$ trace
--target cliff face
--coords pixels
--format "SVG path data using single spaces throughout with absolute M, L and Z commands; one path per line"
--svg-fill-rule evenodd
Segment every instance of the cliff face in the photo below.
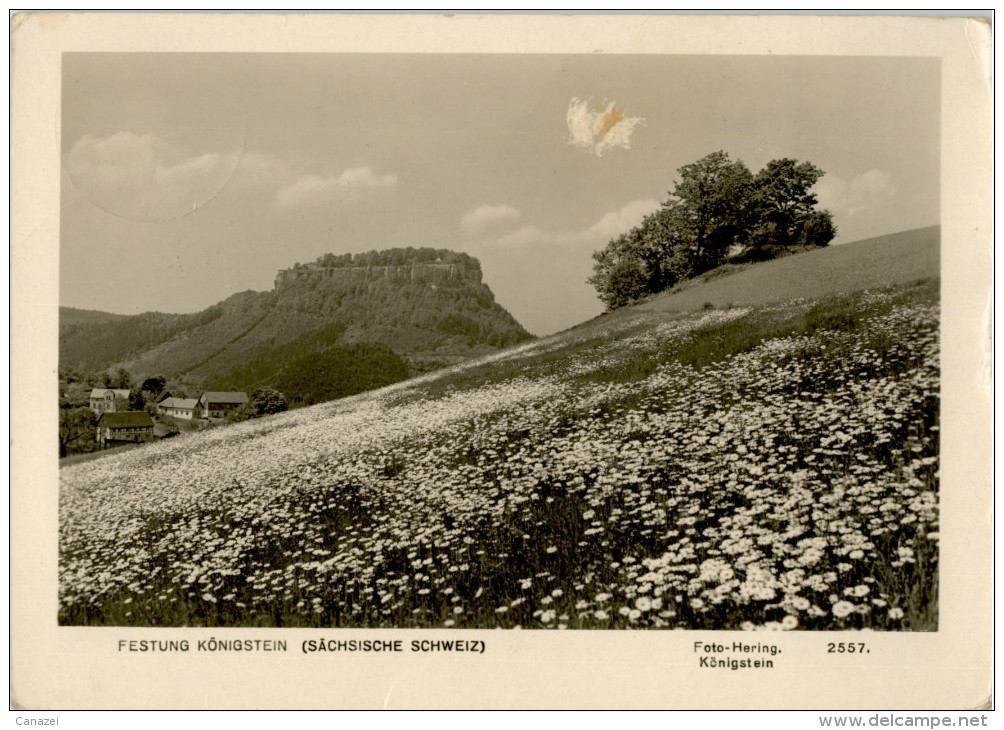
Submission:
M 412 264 L 389 266 L 369 266 L 329 267 L 310 265 L 297 268 L 280 270 L 275 279 L 275 288 L 278 289 L 294 281 L 315 281 L 326 280 L 335 282 L 354 283 L 384 279 L 433 283 L 443 281 L 463 281 L 478 284 L 483 280 L 479 267 L 455 263 L 412 263 Z

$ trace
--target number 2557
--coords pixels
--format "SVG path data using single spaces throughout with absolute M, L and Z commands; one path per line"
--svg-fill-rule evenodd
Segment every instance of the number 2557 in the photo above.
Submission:
M 871 653 L 864 642 L 831 642 L 827 644 L 827 653 L 850 654 L 858 654 Z

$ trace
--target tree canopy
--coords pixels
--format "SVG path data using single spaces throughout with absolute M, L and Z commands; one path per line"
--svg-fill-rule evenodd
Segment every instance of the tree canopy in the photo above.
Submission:
M 59 409 L 59 425 L 58 430 L 59 456 L 63 457 L 69 454 L 94 449 L 96 417 L 87 407 L 67 407 Z
M 106 372 L 102 374 L 102 384 L 104 388 L 129 389 L 132 387 L 132 378 L 129 372 L 120 366 L 114 374 Z
M 811 163 L 788 158 L 772 160 L 755 176 L 740 159 L 733 161 L 725 151 L 717 151 L 678 169 L 679 179 L 662 206 L 630 231 L 610 241 L 605 249 L 594 253 L 594 274 L 588 279 L 609 309 L 620 307 L 717 267 L 728 259 L 765 260 L 805 247 L 828 245 L 837 232 L 829 211 L 817 209 L 818 200 L 811 189 L 825 173 Z
M 285 396 L 275 388 L 267 387 L 261 387 L 252 392 L 249 400 L 249 404 L 254 411 L 256 415 L 268 415 L 282 412 L 287 410 L 288 406 Z
M 248 401 L 242 405 L 228 417 L 230 421 L 235 422 L 286 411 L 288 407 L 285 395 L 276 389 L 267 386 L 263 386 L 254 390 L 251 394 Z
M 421 248 L 408 247 L 371 251 L 353 254 L 325 254 L 319 257 L 310 265 L 326 267 L 351 267 L 408 265 L 414 263 L 431 263 L 458 264 L 472 268 L 481 268 L 478 260 L 468 254 L 447 249 Z M 298 263 L 294 268 L 301 268 Z
M 160 395 L 166 387 L 167 379 L 162 375 L 148 377 L 142 382 L 141 389 L 143 391 L 151 394 L 155 397 Z
M 128 410 L 133 411 L 143 411 L 146 405 L 146 401 L 141 386 L 135 386 L 130 391 L 128 398 Z

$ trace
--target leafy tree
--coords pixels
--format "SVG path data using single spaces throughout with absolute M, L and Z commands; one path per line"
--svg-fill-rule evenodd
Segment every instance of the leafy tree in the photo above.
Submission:
M 249 399 L 249 403 L 255 414 L 259 416 L 273 414 L 286 411 L 288 407 L 284 394 L 275 389 L 267 386 L 261 387 L 253 391 Z
M 155 397 L 160 395 L 166 386 L 167 380 L 163 375 L 157 375 L 159 376 L 150 377 L 144 380 L 141 386 L 141 390 L 151 394 Z
M 753 208 L 758 224 L 770 226 L 771 233 L 769 242 L 784 247 L 798 243 L 802 230 L 818 201 L 811 189 L 825 173 L 810 162 L 801 163 L 791 158 L 772 160 L 758 172 L 754 181 Z
M 595 260 L 594 273 L 588 280 L 599 292 L 601 300 L 611 309 L 621 307 L 650 293 L 648 285 L 649 276 L 643 259 L 636 244 L 636 239 L 628 235 L 622 235 L 610 243 L 607 248 L 592 254 Z
M 70 367 L 68 368 L 59 368 L 59 376 L 61 380 L 67 383 L 83 382 L 86 378 L 74 368 Z
M 697 252 L 694 247 L 694 236 L 688 220 L 688 212 L 684 206 L 677 201 L 669 200 L 657 211 L 645 218 L 639 228 L 641 242 L 640 257 L 644 261 L 648 275 L 648 287 L 651 292 L 661 291 L 690 276 L 695 269 Z
M 719 151 L 678 169 L 681 179 L 675 186 L 668 205 L 677 204 L 690 230 L 678 230 L 678 234 L 692 238 L 692 255 L 697 274 L 710 269 L 719 264 L 733 244 L 743 240 L 749 228 L 753 207 L 754 177 L 742 161 L 732 161 L 726 152 Z
M 76 407 L 59 408 L 59 425 L 58 429 L 59 451 L 60 458 L 66 456 L 70 453 L 75 453 L 92 450 L 95 440 L 95 429 L 96 419 L 94 414 L 88 408 Z
M 60 407 L 81 407 L 89 405 L 90 388 L 84 383 L 78 382 L 69 382 L 61 387 Z
M 132 378 L 129 372 L 120 366 L 113 375 L 107 376 L 105 380 L 107 388 L 128 389 L 132 387 Z
M 803 246 L 815 246 L 819 247 L 828 245 L 836 235 L 837 229 L 833 221 L 832 215 L 828 210 L 810 212 L 807 216 L 800 235 L 799 244 Z
M 128 410 L 135 411 L 140 411 L 144 410 L 146 403 L 141 386 L 136 386 L 130 390 L 129 396 L 127 402 L 128 406 Z
M 672 201 L 646 217 L 638 227 L 610 242 L 607 248 L 594 253 L 594 275 L 587 280 L 599 290 L 601 299 L 611 308 L 623 306 L 651 293 L 663 290 L 689 275 L 692 269 L 690 242 L 686 211 L 678 202 Z

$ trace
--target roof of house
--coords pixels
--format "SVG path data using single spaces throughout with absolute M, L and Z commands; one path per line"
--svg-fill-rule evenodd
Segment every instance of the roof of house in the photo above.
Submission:
M 165 390 L 156 398 L 156 403 L 161 403 L 166 400 L 172 397 L 171 391 Z
M 186 408 L 191 409 L 196 407 L 198 403 L 198 400 L 193 398 L 189 399 L 170 397 L 160 402 L 160 407 L 165 408 Z
M 126 389 L 94 388 L 90 394 L 90 398 L 101 398 L 106 397 L 110 392 L 114 398 L 128 398 L 130 391 Z
M 203 393 L 199 400 L 205 401 L 207 403 L 229 403 L 242 404 L 248 402 L 248 395 L 244 392 L 212 392 L 208 391 Z
M 153 422 L 149 414 L 144 411 L 126 411 L 122 412 L 106 413 L 100 417 L 98 425 L 113 428 L 128 428 L 149 427 L 153 427 Z

